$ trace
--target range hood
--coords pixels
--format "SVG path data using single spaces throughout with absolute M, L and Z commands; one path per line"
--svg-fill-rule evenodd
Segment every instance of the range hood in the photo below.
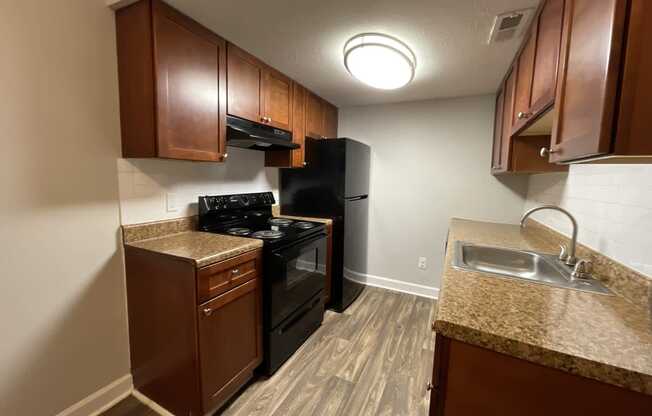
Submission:
M 255 123 L 232 116 L 227 116 L 227 145 L 231 146 L 263 151 L 278 150 L 287 150 L 299 148 L 300 145 L 292 142 L 292 133 L 287 131 L 268 126 Z

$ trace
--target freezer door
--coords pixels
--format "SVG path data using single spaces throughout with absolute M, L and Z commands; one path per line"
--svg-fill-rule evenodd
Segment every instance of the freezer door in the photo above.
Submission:
M 367 251 L 369 202 L 369 197 L 359 197 L 345 200 L 344 235 L 344 268 L 359 273 L 367 273 Z
M 339 139 L 345 141 L 345 182 L 344 197 L 354 197 L 369 194 L 370 152 L 370 147 L 364 144 L 351 139 Z

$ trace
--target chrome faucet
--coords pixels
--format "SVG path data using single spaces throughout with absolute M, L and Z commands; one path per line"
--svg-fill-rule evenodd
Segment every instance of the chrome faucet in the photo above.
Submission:
M 565 247 L 562 246 L 562 252 L 560 256 L 560 260 L 564 261 L 565 264 L 572 267 L 577 263 L 576 252 L 578 225 L 576 220 L 570 212 L 560 207 L 552 205 L 544 205 L 542 206 L 533 208 L 524 213 L 521 219 L 520 224 L 522 228 L 525 227 L 525 222 L 528 217 L 535 212 L 542 210 L 555 210 L 564 213 L 570 220 L 573 227 L 571 240 L 567 256 L 566 253 Z

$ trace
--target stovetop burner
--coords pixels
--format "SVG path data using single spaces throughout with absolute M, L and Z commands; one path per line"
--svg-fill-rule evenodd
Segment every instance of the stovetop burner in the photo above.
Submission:
M 251 237 L 255 238 L 268 239 L 275 239 L 283 237 L 285 234 L 284 232 L 275 230 L 261 230 L 263 231 L 258 231 L 251 234 Z
M 302 229 L 309 229 L 315 227 L 315 224 L 310 222 L 304 221 L 300 221 L 295 223 L 294 222 L 293 226 Z
M 227 233 L 232 235 L 239 236 L 247 236 L 251 234 L 252 230 L 248 228 L 237 227 L 235 228 L 230 228 L 226 230 Z
M 267 221 L 270 225 L 281 226 L 288 226 L 294 222 L 293 220 L 286 218 L 282 218 L 274 217 L 276 218 L 271 218 Z

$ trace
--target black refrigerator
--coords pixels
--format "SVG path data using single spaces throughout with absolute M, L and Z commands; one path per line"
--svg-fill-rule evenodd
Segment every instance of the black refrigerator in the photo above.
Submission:
M 307 138 L 305 144 L 306 167 L 299 169 L 281 169 L 280 178 L 280 194 L 281 212 L 286 215 L 325 217 L 333 219 L 333 240 L 331 298 L 328 306 L 337 311 L 343 311 L 357 298 L 364 286 L 352 279 L 357 275 L 367 275 L 367 249 L 369 192 L 370 146 L 348 138 L 317 140 Z

